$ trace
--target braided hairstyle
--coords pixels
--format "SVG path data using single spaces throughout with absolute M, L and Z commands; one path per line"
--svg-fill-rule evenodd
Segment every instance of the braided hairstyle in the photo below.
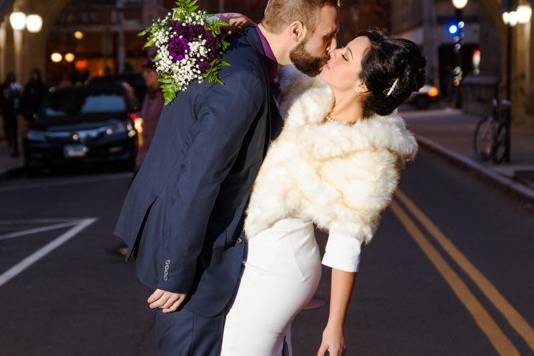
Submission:
M 360 78 L 367 88 L 368 92 L 364 100 L 364 116 L 367 118 L 375 114 L 383 116 L 391 114 L 397 108 L 410 96 L 412 92 L 417 91 L 424 85 L 426 77 L 425 69 L 426 60 L 415 43 L 405 39 L 388 39 L 381 33 L 377 31 L 366 31 L 357 35 L 357 37 L 366 36 L 371 43 L 362 60 L 362 70 L 360 74 Z

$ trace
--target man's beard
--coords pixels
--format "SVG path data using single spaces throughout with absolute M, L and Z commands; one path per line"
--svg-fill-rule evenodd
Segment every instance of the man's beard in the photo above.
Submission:
M 305 48 L 307 41 L 305 41 L 297 46 L 290 54 L 290 58 L 292 62 L 298 70 L 309 76 L 314 77 L 320 74 L 323 67 L 328 61 L 328 55 L 321 57 L 315 57 L 310 54 Z

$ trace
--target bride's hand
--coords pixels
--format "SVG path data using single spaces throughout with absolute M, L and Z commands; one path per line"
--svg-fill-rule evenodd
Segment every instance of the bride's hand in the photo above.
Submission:
M 324 356 L 328 353 L 329 356 L 341 356 L 346 348 L 343 330 L 343 328 L 338 326 L 333 326 L 327 325 L 323 332 L 322 341 L 321 345 L 317 354 L 317 356 Z
M 238 13 L 220 13 L 222 14 L 217 14 L 217 17 L 221 20 L 227 22 L 231 28 L 236 28 L 236 29 L 244 27 L 250 25 L 255 25 L 255 22 L 246 16 L 242 14 Z

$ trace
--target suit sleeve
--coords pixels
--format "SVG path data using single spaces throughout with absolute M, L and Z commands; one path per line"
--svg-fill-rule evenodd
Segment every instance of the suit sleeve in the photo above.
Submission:
M 159 281 L 158 288 L 179 293 L 188 293 L 194 281 L 199 257 L 203 247 L 207 225 L 221 186 L 236 160 L 245 136 L 258 113 L 264 98 L 264 89 L 260 78 L 252 71 L 243 71 L 231 72 L 222 78 L 224 85 L 214 85 L 198 97 L 195 107 L 197 122 L 196 133 L 185 155 L 183 165 L 179 167 L 182 171 L 174 191 L 175 201 L 168 210 L 163 232 L 166 243 Z

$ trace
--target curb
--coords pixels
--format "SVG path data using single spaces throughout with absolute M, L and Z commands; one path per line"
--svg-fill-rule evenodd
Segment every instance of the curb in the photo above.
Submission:
M 15 174 L 15 172 L 19 171 L 23 169 L 23 167 L 22 165 L 18 165 L 2 170 L 0 170 L 0 182 L 7 179 L 11 176 Z
M 423 136 L 415 135 L 417 140 L 421 146 L 437 154 L 462 167 L 469 169 L 481 177 L 503 188 L 513 194 L 521 197 L 530 202 L 534 202 L 534 190 L 528 188 L 516 182 L 511 179 L 494 172 L 488 169 L 479 163 L 447 148 Z

